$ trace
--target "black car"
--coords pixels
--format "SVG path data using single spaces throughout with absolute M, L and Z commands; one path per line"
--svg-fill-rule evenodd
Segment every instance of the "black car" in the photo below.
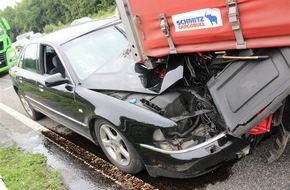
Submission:
M 223 119 L 216 108 L 208 90 L 206 83 L 214 73 L 202 64 L 191 64 L 198 61 L 202 62 L 203 57 L 178 55 L 174 55 L 164 58 L 155 60 L 157 66 L 153 69 L 149 70 L 141 63 L 134 61 L 121 21 L 110 19 L 89 22 L 57 31 L 34 40 L 25 46 L 15 66 L 11 68 L 10 73 L 14 88 L 29 116 L 35 120 L 40 119 L 44 114 L 94 142 L 100 146 L 110 161 L 121 170 L 130 173 L 137 173 L 145 167 L 151 176 L 164 176 L 178 178 L 185 178 L 200 175 L 212 170 L 229 160 L 248 153 L 253 138 L 250 134 L 239 138 L 229 135 Z M 215 74 L 221 70 L 217 66 Z

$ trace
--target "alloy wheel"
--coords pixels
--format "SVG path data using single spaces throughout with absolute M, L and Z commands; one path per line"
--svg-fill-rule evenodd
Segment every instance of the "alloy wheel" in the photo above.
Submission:
M 20 95 L 20 99 L 22 103 L 24 108 L 29 115 L 32 116 L 33 116 L 33 112 L 29 104 L 25 98 L 21 93 Z
M 126 166 L 130 164 L 130 155 L 126 144 L 119 132 L 109 125 L 107 124 L 103 124 L 100 128 L 100 134 L 101 142 L 103 145 L 105 149 L 111 158 L 121 165 L 124 166 Z

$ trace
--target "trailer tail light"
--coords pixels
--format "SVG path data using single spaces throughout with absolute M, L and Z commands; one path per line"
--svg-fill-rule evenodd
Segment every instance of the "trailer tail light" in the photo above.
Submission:
M 159 77 L 163 79 L 164 78 L 166 73 L 166 69 L 158 69 L 155 71 L 159 76 Z
M 256 135 L 262 134 L 270 131 L 273 115 L 272 113 L 271 115 L 269 115 L 266 119 L 259 123 L 256 127 L 251 129 L 250 131 L 249 129 L 249 134 Z

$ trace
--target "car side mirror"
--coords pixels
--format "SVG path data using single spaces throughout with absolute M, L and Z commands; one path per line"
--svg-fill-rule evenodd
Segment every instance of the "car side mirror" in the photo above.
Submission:
M 55 74 L 54 74 L 50 76 L 44 81 L 46 86 L 48 87 L 55 86 L 71 82 L 69 80 L 62 77 L 61 73 L 57 73 Z

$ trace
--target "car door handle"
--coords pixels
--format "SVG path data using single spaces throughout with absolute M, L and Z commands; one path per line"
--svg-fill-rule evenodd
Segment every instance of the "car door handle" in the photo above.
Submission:
M 40 92 L 43 92 L 44 91 L 43 87 L 45 86 L 42 85 L 38 85 Z

